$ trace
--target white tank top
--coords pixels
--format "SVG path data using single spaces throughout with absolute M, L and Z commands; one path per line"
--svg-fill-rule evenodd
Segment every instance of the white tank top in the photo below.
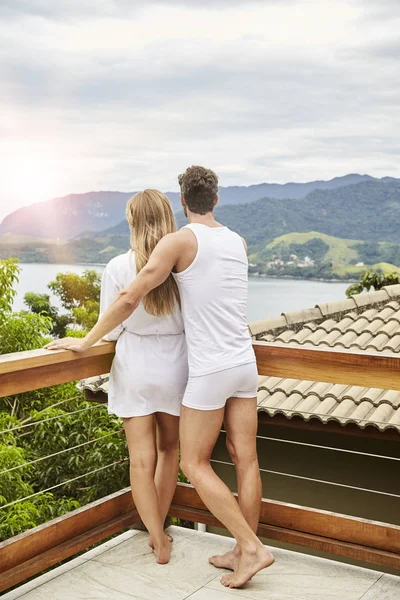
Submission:
M 256 361 L 248 329 L 246 313 L 248 288 L 248 261 L 243 242 L 239 235 L 224 227 L 212 228 L 202 224 L 192 224 L 185 226 L 196 235 L 198 245 L 197 255 L 191 265 L 181 273 L 174 273 L 180 292 L 189 361 L 189 372 L 191 376 L 200 376 Z

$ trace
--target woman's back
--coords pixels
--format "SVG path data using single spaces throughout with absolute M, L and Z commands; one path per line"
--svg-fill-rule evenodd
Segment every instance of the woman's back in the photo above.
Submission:
M 171 315 L 163 316 L 154 316 L 149 314 L 141 303 L 131 316 L 121 324 L 121 326 L 109 334 L 106 339 L 116 339 L 123 330 L 139 335 L 172 335 L 182 333 L 184 328 L 180 309 L 178 304 Z M 100 312 L 103 313 L 106 309 L 113 301 L 118 293 L 129 285 L 136 276 L 135 254 L 131 249 L 129 251 L 112 259 L 105 268 L 102 279 Z

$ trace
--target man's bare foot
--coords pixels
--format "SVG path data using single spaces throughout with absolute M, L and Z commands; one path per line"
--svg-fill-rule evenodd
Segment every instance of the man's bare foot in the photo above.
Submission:
M 150 536 L 148 541 L 148 545 L 153 549 L 154 549 L 154 543 L 151 536 Z M 173 537 L 171 535 L 167 534 L 166 535 L 170 542 L 173 542 Z
M 164 534 L 164 538 L 160 544 L 155 544 L 153 550 L 156 556 L 156 562 L 159 564 L 167 564 L 170 558 L 172 547 L 171 542 L 166 534 Z
M 243 550 L 237 568 L 234 573 L 225 575 L 221 578 L 221 582 L 225 587 L 234 588 L 239 588 L 246 584 L 254 575 L 263 569 L 272 565 L 275 559 L 271 552 L 265 546 L 259 545 L 255 551 L 251 552 Z
M 209 558 L 209 563 L 213 565 L 218 568 L 227 569 L 234 571 L 237 569 L 239 561 L 240 555 L 240 549 L 238 552 L 234 551 L 230 551 L 222 555 L 215 555 Z

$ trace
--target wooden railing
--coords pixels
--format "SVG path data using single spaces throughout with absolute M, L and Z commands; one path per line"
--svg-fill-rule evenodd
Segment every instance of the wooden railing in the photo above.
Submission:
M 51 566 L 128 527 L 138 520 L 129 489 L 125 489 L 8 540 L 0 544 L 0 591 L 15 585 Z M 263 499 L 258 534 L 263 537 L 307 547 L 383 566 L 400 569 L 400 527 L 281 502 Z M 259 374 L 400 390 L 400 356 L 393 353 L 370 354 L 316 349 L 311 350 L 283 345 L 255 343 Z M 113 343 L 101 343 L 81 354 L 65 351 L 50 352 L 42 350 L 0 356 L 0 397 L 7 396 L 108 372 L 113 358 L 114 348 Z M 179 483 L 168 515 L 212 525 L 222 525 L 207 509 L 192 486 Z

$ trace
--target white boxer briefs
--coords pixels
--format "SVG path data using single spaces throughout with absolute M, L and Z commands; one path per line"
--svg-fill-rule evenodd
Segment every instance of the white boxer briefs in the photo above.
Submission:
M 188 382 L 183 400 L 183 405 L 189 408 L 200 410 L 216 410 L 224 407 L 228 399 L 232 397 L 243 398 L 253 398 L 257 396 L 258 378 L 257 366 L 256 362 L 252 362 L 243 365 L 200 376 L 189 377 Z

